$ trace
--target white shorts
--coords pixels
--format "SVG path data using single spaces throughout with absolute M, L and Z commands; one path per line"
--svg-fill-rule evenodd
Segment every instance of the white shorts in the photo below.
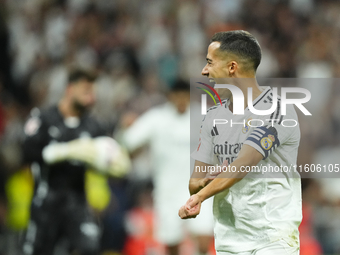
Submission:
M 213 228 L 214 222 L 212 209 L 212 205 L 213 199 L 211 198 L 202 203 L 201 212 L 195 219 L 191 219 L 183 220 L 178 216 L 178 212 L 180 208 L 184 203 L 183 202 L 177 203 L 168 204 L 160 203 L 155 202 L 155 236 L 158 241 L 163 244 L 171 246 L 172 245 L 176 245 L 182 242 L 187 232 L 194 235 L 204 235 L 213 236 Z
M 260 248 L 251 251 L 241 252 L 234 253 L 221 251 L 217 251 L 216 255 L 236 255 L 234 254 L 241 255 L 298 255 L 300 254 L 299 250 L 300 251 L 299 247 L 287 245 L 289 244 L 282 239 L 268 244 Z

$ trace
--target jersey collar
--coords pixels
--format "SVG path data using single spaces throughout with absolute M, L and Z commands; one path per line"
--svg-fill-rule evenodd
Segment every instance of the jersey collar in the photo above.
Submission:
M 271 89 L 269 86 L 265 86 L 267 87 L 262 87 L 263 90 L 261 94 L 254 100 L 253 100 L 252 104 L 254 107 L 260 102 L 264 100 L 266 96 L 270 93 Z M 248 105 L 245 110 L 249 110 Z

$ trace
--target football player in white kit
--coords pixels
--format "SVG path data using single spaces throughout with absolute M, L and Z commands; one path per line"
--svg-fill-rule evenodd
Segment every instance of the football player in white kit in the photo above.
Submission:
M 208 48 L 207 63 L 202 71 L 202 75 L 206 76 L 218 84 L 228 82 L 242 90 L 245 99 L 244 108 L 244 115 L 233 115 L 233 97 L 229 89 L 215 89 L 223 100 L 221 105 L 210 108 L 202 124 L 201 130 L 200 143 L 196 151 L 191 155 L 195 160 L 195 169 L 191 178 L 189 188 L 192 195 L 185 205 L 180 208 L 179 215 L 182 219 L 193 218 L 200 213 L 201 202 L 214 195 L 213 211 L 215 219 L 214 233 L 215 237 L 215 247 L 218 255 L 236 254 L 249 255 L 268 255 L 299 254 L 299 234 L 298 227 L 302 218 L 301 193 L 300 175 L 293 171 L 280 171 L 274 174 L 267 175 L 262 172 L 244 172 L 245 167 L 252 167 L 257 166 L 258 170 L 274 168 L 290 167 L 296 164 L 300 135 L 299 126 L 289 127 L 282 125 L 288 119 L 297 121 L 297 116 L 293 106 L 287 105 L 287 115 L 281 115 L 280 108 L 280 98 L 275 112 L 266 116 L 259 116 L 252 113 L 248 107 L 247 89 L 251 87 L 253 92 L 251 101 L 255 109 L 262 110 L 270 109 L 273 103 L 273 90 L 268 87 L 264 88 L 259 86 L 255 78 L 256 71 L 261 59 L 261 49 L 255 37 L 244 31 L 230 31 L 218 33 L 214 35 Z M 205 172 L 196 170 L 215 165 L 230 166 L 228 171 L 222 172 L 213 180 L 205 178 Z M 228 124 L 219 124 L 213 125 L 215 119 L 229 120 Z M 237 169 L 234 173 L 231 169 Z
M 135 151 L 144 145 L 149 145 L 153 170 L 153 176 L 154 189 L 153 194 L 155 210 L 155 234 L 158 241 L 167 246 L 168 254 L 173 255 L 179 255 L 179 246 L 185 235 L 185 229 L 197 237 L 198 254 L 207 254 L 212 241 L 213 229 L 212 199 L 206 204 L 202 211 L 202 215 L 193 221 L 184 222 L 177 216 L 178 208 L 185 202 L 188 195 L 188 184 L 191 174 L 187 171 L 190 167 L 190 113 L 189 109 L 190 95 L 190 87 L 188 83 L 179 80 L 174 85 L 168 95 L 169 101 L 162 105 L 154 107 L 149 110 L 140 117 L 124 132 L 123 141 L 128 150 L 131 152 Z

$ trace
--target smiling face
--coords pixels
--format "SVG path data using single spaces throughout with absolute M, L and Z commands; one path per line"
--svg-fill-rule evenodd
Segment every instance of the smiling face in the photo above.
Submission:
M 250 85 L 243 82 L 250 80 L 253 85 L 255 78 L 256 70 L 260 63 L 261 59 L 261 49 L 259 44 L 255 37 L 246 31 L 240 30 L 234 30 L 232 31 L 225 31 L 219 32 L 213 35 L 211 42 L 208 48 L 208 53 L 206 58 L 207 62 L 206 66 L 202 69 L 202 75 L 208 77 L 210 81 L 219 84 L 231 84 L 244 89 Z M 231 92 L 227 89 L 215 89 L 222 98 L 231 98 Z M 240 78 L 249 78 L 247 79 L 238 79 Z
M 207 62 L 206 66 L 202 69 L 202 75 L 208 77 L 211 82 L 218 83 L 222 83 L 221 80 L 223 79 L 237 77 L 237 72 L 239 65 L 234 55 L 225 52 L 221 52 L 220 47 L 220 42 L 215 41 L 210 44 L 208 48 L 208 52 L 206 58 Z M 231 92 L 227 89 L 216 89 L 217 93 L 223 98 L 230 98 Z
M 226 59 L 220 51 L 219 49 L 220 45 L 220 42 L 213 42 L 209 45 L 208 49 L 207 58 L 206 56 L 207 63 L 205 67 L 203 68 L 202 73 L 203 76 L 206 76 L 212 80 L 214 79 L 212 78 L 224 78 L 229 76 Z

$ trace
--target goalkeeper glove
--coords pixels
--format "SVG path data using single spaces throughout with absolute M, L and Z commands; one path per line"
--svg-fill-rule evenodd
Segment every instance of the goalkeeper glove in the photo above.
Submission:
M 88 138 L 81 138 L 69 142 L 55 143 L 50 144 L 44 148 L 42 154 L 44 160 L 48 165 L 67 160 L 77 160 L 85 163 L 102 173 L 111 175 L 115 177 L 122 177 L 127 173 L 131 165 L 129 157 L 125 149 L 120 146 L 115 140 L 109 137 L 99 137 L 94 139 Z

